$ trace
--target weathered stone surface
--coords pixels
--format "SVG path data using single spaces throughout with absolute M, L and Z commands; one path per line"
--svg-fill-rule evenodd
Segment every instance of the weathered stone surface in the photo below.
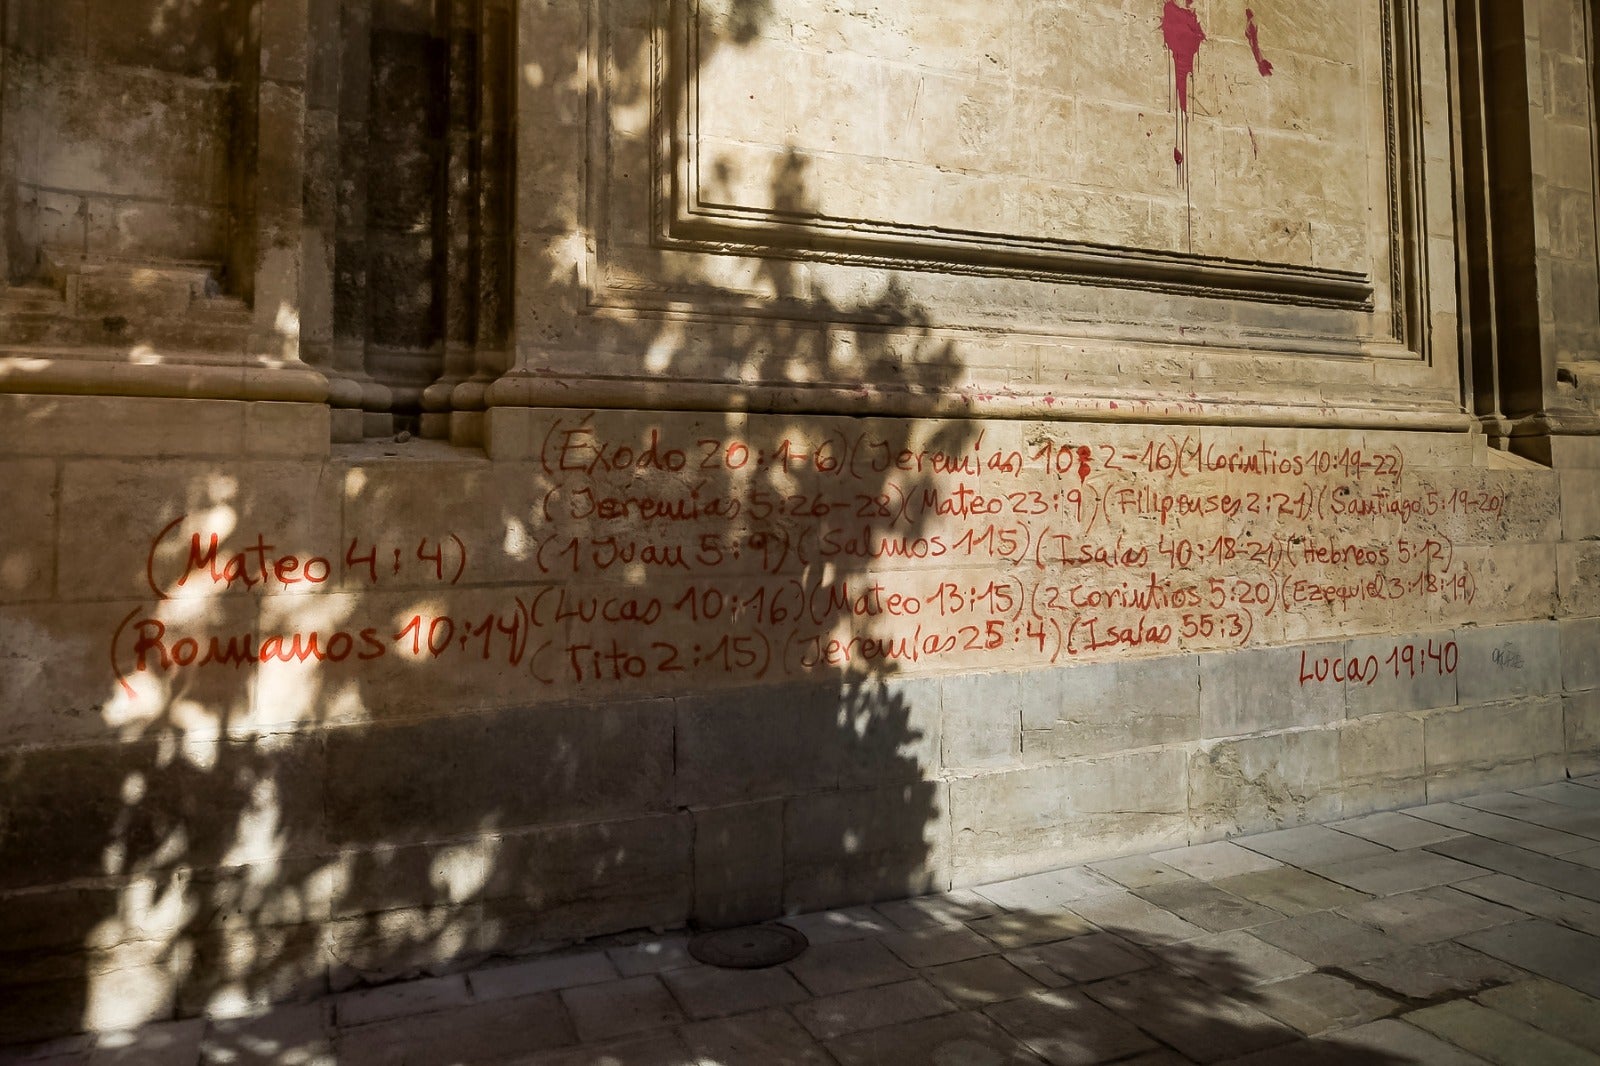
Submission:
M 867 790 L 824 793 L 792 799 L 785 805 L 783 846 L 784 868 L 784 905 L 791 910 L 810 910 L 864 900 L 890 899 L 947 889 L 951 882 L 951 847 L 946 843 L 948 830 L 943 814 L 950 806 L 944 787 L 928 782 Z
M 783 851 L 783 803 L 777 799 L 694 811 L 694 919 L 708 927 L 729 927 L 758 922 L 781 912 L 784 886 Z
M 1477 1001 L 1500 1013 L 1517 1018 L 1533 1026 L 1593 1052 L 1600 1053 L 1600 1004 L 1595 999 L 1550 980 L 1530 980 L 1487 990 L 1478 994 Z
M 1309 1036 L 1376 1020 L 1395 1012 L 1400 1006 L 1394 1000 L 1330 974 L 1313 973 L 1289 978 L 1257 989 L 1257 1005 L 1268 1014 Z
M 1301 665 L 1301 652 L 1285 648 L 1202 656 L 1200 710 L 1204 736 L 1221 737 L 1334 722 L 1345 717 L 1344 687 L 1340 685 L 1287 687 L 1284 679 L 1296 677 Z M 1330 653 L 1338 655 L 1339 646 L 1333 646 Z
M 1141 661 L 1084 664 L 1025 677 L 1023 684 L 1023 752 L 1028 761 L 1096 755 L 1130 748 L 1187 742 L 1201 737 L 1199 663 L 1196 657 L 1177 656 Z
M 1110 851 L 1177 843 L 1187 839 L 1189 806 L 1183 755 L 1178 751 L 1162 751 L 1022 770 L 953 781 L 950 787 L 954 861 L 958 883 L 975 883 L 1034 869 L 1094 859 Z
M 911 1064 L 946 1061 L 980 1061 L 1001 1064 L 1023 1064 L 1037 1061 L 1028 1049 L 1030 1045 L 1015 1039 L 994 1023 L 977 1014 L 958 1014 L 888 1026 L 829 1041 L 827 1048 L 842 1066 L 886 1066 L 893 1063 Z
M 1490 1009 L 1466 1001 L 1436 1005 L 1407 1015 L 1406 1021 L 1493 1062 L 1522 1059 L 1555 1064 L 1592 1062 L 1592 1056 L 1564 1040 Z
M 817 1039 L 827 1040 L 864 1030 L 947 1013 L 954 1007 L 946 998 L 925 982 L 917 980 L 884 985 L 863 990 L 825 997 L 794 1007 L 793 1012 L 802 1025 Z
M 769 1010 L 687 1025 L 680 1030 L 685 1043 L 700 1057 L 737 1066 L 760 1066 L 769 1062 L 777 1066 L 831 1066 L 827 1054 L 793 1018 L 780 1010 Z
M 1456 641 L 1460 650 L 1460 665 L 1457 675 L 1460 703 L 1469 704 L 1550 694 L 1561 690 L 1561 646 L 1559 625 L 1553 622 L 1536 622 L 1513 626 L 1500 626 L 1457 630 Z
M 1196 751 L 1189 766 L 1191 800 L 1198 832 L 1211 837 L 1276 828 L 1337 817 L 1342 810 L 1339 732 L 1329 730 L 1285 733 L 1225 743 Z
M 1600 771 L 1600 690 L 1567 695 L 1563 701 L 1565 744 L 1568 767 L 1574 772 L 1582 773 Z
M 1415 805 L 1426 801 L 1425 721 L 1410 715 L 1375 715 L 1348 721 L 1340 736 L 1340 759 L 1343 778 L 1343 810 L 1347 814 Z
M 1600 954 L 1596 953 L 1600 938 L 1537 919 L 1503 926 L 1459 938 L 1461 943 L 1511 965 L 1560 982 L 1591 997 L 1600 995 Z
M 510 827 L 647 814 L 666 810 L 671 805 L 673 708 L 668 700 L 605 707 L 542 708 L 535 712 L 504 711 L 377 726 L 351 726 L 329 731 L 326 741 L 329 772 L 326 803 L 340 842 L 398 841 L 410 838 L 451 836 L 489 824 Z
M 1556 775 L 1564 747 L 1561 701 L 1552 698 L 1507 705 L 1472 707 L 1430 715 L 1424 722 L 1429 802 L 1501 788 L 1513 788 L 1547 781 Z M 1511 644 L 1503 642 L 1494 649 L 1501 652 Z

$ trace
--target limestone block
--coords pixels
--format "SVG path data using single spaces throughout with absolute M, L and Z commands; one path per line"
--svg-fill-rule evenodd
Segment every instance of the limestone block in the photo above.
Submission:
M 8 430 L 0 440 L 0 455 L 158 457 L 188 454 L 237 455 L 243 448 L 242 405 L 226 401 L 155 399 L 150 398 L 0 394 L 0 416 Z
M 328 967 L 321 930 L 314 926 L 297 925 L 262 929 L 239 928 L 213 931 L 193 938 L 191 967 L 178 988 L 177 1009 L 180 1016 L 206 1015 L 219 1018 L 258 1016 L 271 1007 L 288 1003 L 305 1003 L 328 992 Z
M 349 568 L 343 576 L 344 587 L 353 591 L 382 587 L 422 588 L 463 583 L 523 583 L 541 578 L 538 550 L 551 520 L 539 505 L 547 501 L 548 483 L 531 464 L 493 463 L 454 451 L 424 452 L 420 441 L 386 450 L 399 452 L 394 461 L 371 461 L 342 466 L 341 504 L 345 543 L 358 542 L 358 557 L 377 547 L 381 561 L 375 576 L 371 563 Z M 448 558 L 442 565 L 429 562 L 441 550 Z M 400 572 L 393 572 L 395 550 L 400 552 Z
M 1421 804 L 1427 800 L 1424 720 L 1417 716 L 1405 714 L 1374 715 L 1348 721 L 1341 733 L 1340 756 L 1343 785 L 1343 815 L 1348 816 Z
M 1513 619 L 1548 618 L 1563 610 L 1573 613 L 1600 613 L 1600 598 L 1595 598 L 1591 610 L 1586 611 L 1580 606 L 1569 607 L 1569 601 L 1581 603 L 1569 594 L 1564 567 L 1571 544 L 1492 544 L 1486 547 L 1456 547 L 1457 566 L 1473 576 L 1473 599 L 1463 606 L 1460 602 L 1439 605 L 1435 615 L 1439 622 L 1491 626 Z
M 488 834 L 441 843 L 371 846 L 346 849 L 321 861 L 305 879 L 303 895 L 312 918 L 319 906 L 326 912 L 318 920 L 325 922 L 420 908 L 452 908 L 481 902 L 486 898 L 499 898 L 493 889 L 504 882 L 503 873 L 513 861 L 513 845 L 502 835 Z
M 931 781 L 877 789 L 845 791 L 790 798 L 785 804 L 783 846 L 783 907 L 788 912 L 802 912 L 873 900 L 899 898 L 946 890 L 950 887 L 949 802 L 946 787 Z
M 963 675 L 943 681 L 942 764 L 947 769 L 1004 767 L 1017 765 L 1021 759 L 1022 676 L 1014 673 Z
M 320 930 L 320 945 L 329 989 L 338 993 L 361 985 L 381 983 L 422 974 L 445 974 L 480 961 L 493 949 L 506 924 L 487 917 L 485 904 L 400 907 L 331 922 Z M 524 914 L 527 908 L 518 901 L 515 913 Z
M 227 860 L 242 861 L 284 842 L 273 835 L 276 830 L 294 845 L 318 847 L 323 833 L 318 783 L 322 773 L 320 751 L 311 745 L 261 740 L 193 742 L 181 745 L 145 740 L 74 747 L 30 749 L 5 756 L 0 773 L 7 785 L 6 834 L 0 841 L 0 888 L 43 886 L 74 878 L 160 873 L 181 865 L 202 867 Z
M 1600 469 L 1565 469 L 1560 471 L 1562 534 L 1564 541 L 1578 541 L 1600 537 Z
M 677 700 L 676 803 L 686 806 L 713 805 L 760 797 L 793 795 L 837 786 L 841 752 L 848 741 L 838 708 L 837 690 L 828 685 L 792 686 L 766 691 L 743 690 Z
M 1024 755 L 1027 762 L 1111 753 L 1122 749 L 1181 743 L 1201 736 L 1199 662 L 1196 656 L 1172 656 L 1159 658 L 1106 663 L 1087 663 L 1072 667 L 1029 672 L 1022 677 Z
M 1507 626 L 1460 629 L 1455 636 L 1460 655 L 1456 681 L 1460 700 L 1464 705 L 1561 692 L 1562 672 L 1560 628 L 1558 623 L 1546 621 Z
M 219 206 L 126 201 L 106 196 L 86 197 L 84 249 L 91 254 L 196 259 L 215 261 L 223 259 L 227 250 L 229 215 L 227 209 Z
M 268 588 L 304 594 L 335 580 L 342 547 L 338 533 L 337 479 L 321 476 L 321 470 L 287 462 L 220 463 L 176 460 L 160 464 L 84 460 L 64 465 L 60 503 L 60 592 L 64 598 L 153 597 L 157 594 L 187 597 L 250 596 Z M 298 579 L 290 586 L 276 579 L 277 561 L 292 554 L 297 563 L 285 573 Z M 243 559 L 238 577 L 227 581 L 229 559 L 254 548 L 253 564 Z M 329 572 L 320 582 L 304 568 L 306 559 L 323 558 Z M 219 547 L 213 566 L 208 555 L 213 534 Z M 263 582 L 262 559 L 271 578 Z M 198 537 L 200 556 L 192 554 Z M 116 532 L 108 544 L 107 530 Z
M 526 825 L 632 816 L 668 809 L 671 801 L 673 711 L 670 700 L 516 709 L 373 726 L 336 727 L 326 733 L 328 772 L 325 800 L 330 830 L 338 842 L 375 843 L 437 838 Z
M 1600 686 L 1600 618 L 1568 618 L 1560 622 L 1560 643 L 1562 686 L 1568 692 Z
M 37 58 L 56 56 L 77 57 L 85 53 L 85 28 L 88 21 L 87 10 L 88 0 L 64 0 L 59 3 L 34 3 L 12 8 L 11 17 L 15 19 L 7 45 L 17 50 L 19 54 Z
M 173 627 L 175 615 L 158 604 L 126 601 L 85 604 L 35 604 L 0 607 L 0 631 L 5 643 L 0 655 L 0 749 L 16 745 L 95 741 L 161 727 L 196 733 L 214 733 L 224 728 L 223 722 L 246 719 L 251 697 L 249 674 L 238 668 L 215 669 L 177 682 L 169 670 L 173 654 L 204 655 L 214 636 L 225 646 L 229 635 L 254 628 L 255 605 L 246 601 L 211 606 L 180 633 Z
M 7 533 L 0 545 L 0 603 L 36 599 L 49 595 L 53 581 L 56 464 L 48 459 L 0 461 L 0 483 L 7 486 L 8 504 Z
M 309 6 L 307 0 L 287 0 L 259 13 L 261 21 L 259 32 L 262 46 L 261 75 L 264 79 L 294 83 L 306 81 L 309 43 L 307 37 Z
M 1600 616 L 1600 541 L 1583 541 L 1576 543 L 1564 543 L 1557 546 L 1557 557 L 1559 597 L 1559 610 L 1563 615 Z
M 1189 760 L 1189 797 L 1197 839 L 1213 839 L 1226 835 L 1275 829 L 1336 818 L 1342 813 L 1340 741 L 1339 730 L 1314 730 L 1257 737 L 1208 746 L 1194 753 Z
M 244 405 L 244 449 L 247 454 L 267 458 L 295 458 L 315 461 L 325 458 L 329 452 L 330 430 L 330 411 L 322 405 L 269 402 L 255 402 Z
M 1343 645 L 1331 644 L 1297 648 L 1254 649 L 1200 656 L 1200 713 L 1204 738 L 1217 738 L 1278 729 L 1311 726 L 1335 722 L 1345 716 L 1345 688 L 1339 685 L 1296 684 L 1302 665 L 1302 655 L 1339 656 Z
M 1473 706 L 1430 714 L 1424 721 L 1429 803 L 1488 791 L 1511 789 L 1552 780 L 1560 774 L 1565 746 L 1562 705 L 1558 695 L 1509 703 Z
M 53 188 L 206 205 L 227 203 L 228 87 L 221 83 L 175 78 L 138 79 L 139 92 L 127 92 L 128 81 L 112 68 L 79 67 L 56 69 L 40 86 L 34 104 L 61 135 L 41 140 L 36 167 L 41 183 Z M 159 153 L 149 153 L 150 145 L 161 145 Z
M 1600 439 L 1586 436 L 1559 436 L 1551 438 L 1550 442 L 1553 465 L 1560 470 L 1587 468 L 1592 469 L 1600 468 Z
M 690 913 L 693 897 L 693 818 L 686 813 L 540 829 L 510 837 L 503 862 L 493 873 L 483 893 L 490 926 L 482 935 L 484 942 L 510 946 L 541 941 L 560 941 L 625 928 L 681 925 Z
M 916 679 L 869 677 L 840 681 L 837 714 L 843 742 L 838 779 L 842 787 L 862 787 L 899 782 L 915 782 L 935 776 L 941 764 L 943 716 L 941 680 L 932 678 Z
M 227 9 L 198 6 L 173 7 L 159 0 L 92 0 L 87 6 L 87 32 L 90 57 L 100 62 L 148 67 L 191 77 L 216 78 L 224 60 L 221 50 Z
M 1600 689 L 1588 692 L 1567 695 L 1563 702 L 1567 771 L 1574 775 L 1600 773 Z
M 784 889 L 784 800 L 770 800 L 694 811 L 694 900 L 692 917 L 697 925 L 716 928 L 753 924 L 781 913 Z
M 358 895 L 351 887 L 358 875 L 385 865 L 367 860 L 357 851 L 332 853 L 320 850 L 286 850 L 284 854 L 261 857 L 258 861 L 230 863 L 222 868 L 196 870 L 184 896 L 191 930 L 205 932 L 224 929 L 260 929 L 325 923 L 338 910 L 341 915 L 362 912 L 341 906 L 344 899 Z M 291 849 L 304 848 L 311 843 L 302 831 L 289 842 Z M 448 898 L 445 892 L 430 887 L 418 899 Z
M 1456 635 L 1448 630 L 1414 634 L 1396 634 L 1363 638 L 1347 642 L 1343 649 L 1347 716 L 1351 718 L 1377 713 L 1422 710 L 1458 704 L 1456 670 L 1459 645 L 1453 655 L 1448 646 Z
M 1185 754 L 1176 750 L 1130 754 L 1073 763 L 1039 766 L 950 782 L 955 880 L 960 885 L 977 884 L 1064 865 L 1133 852 L 1188 844 L 1189 792 Z

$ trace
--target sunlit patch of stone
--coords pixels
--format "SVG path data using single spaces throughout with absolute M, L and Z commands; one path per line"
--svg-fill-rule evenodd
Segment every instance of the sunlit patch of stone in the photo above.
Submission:
M 501 842 L 496 838 L 487 838 L 445 847 L 435 856 L 430 866 L 430 881 L 436 887 L 444 889 L 452 901 L 465 901 L 476 897 L 487 887 L 488 881 L 495 868 Z
M 502 551 L 507 557 L 518 560 L 527 560 L 534 550 L 534 542 L 524 523 L 516 519 L 507 519 L 502 545 Z
M 275 861 L 281 852 L 283 840 L 283 828 L 277 780 L 269 776 L 256 780 L 251 786 L 248 802 L 240 811 L 233 829 L 230 845 L 222 860 L 224 866 Z

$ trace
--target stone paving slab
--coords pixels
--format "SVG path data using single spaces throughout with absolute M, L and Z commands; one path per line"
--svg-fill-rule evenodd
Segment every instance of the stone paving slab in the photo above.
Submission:
M 165 1023 L 138 1030 L 0 1050 L 0 1066 L 254 1066 L 520 1063 L 526 1066 L 973 1066 L 984 1063 L 1250 1064 L 1600 1062 L 1600 845 L 1589 833 L 1600 812 L 1600 776 L 1118 859 L 931 896 L 784 918 L 812 943 L 796 960 L 761 971 L 720 970 L 695 961 L 682 931 L 639 936 L 540 957 L 498 961 L 466 973 L 355 990 L 252 1017 Z
M 1600 838 L 1600 812 L 1576 809 L 1536 798 L 1513 793 L 1498 793 L 1461 800 L 1461 804 L 1529 823 L 1533 825 L 1595 840 Z
M 1107 1009 L 1076 990 L 1050 990 L 1029 994 L 985 1010 L 988 1016 L 1053 1066 L 1076 1066 L 1103 1062 L 1159 1046 L 1152 1038 L 1117 1013 Z
M 1428 846 L 1428 850 L 1525 881 L 1600 903 L 1600 880 L 1595 877 L 1592 869 L 1481 837 L 1466 837 Z
M 1597 847 L 1567 854 L 1562 857 L 1564 861 L 1600 870 L 1600 846 Z
M 833 1066 L 834 1061 L 814 1038 L 787 1011 L 771 1010 L 743 1014 L 736 1017 L 687 1025 L 681 1031 L 684 1041 L 699 1059 L 716 1062 L 724 1066 Z
M 1522 919 L 1524 915 L 1519 911 L 1449 887 L 1435 887 L 1427 889 L 1376 898 L 1339 909 L 1339 913 L 1408 943 L 1423 944 L 1439 941 Z
M 1041 988 L 1041 983 L 1003 957 L 986 956 L 932 967 L 923 974 L 926 979 L 958 1005 L 969 1007 L 1004 1001 Z
M 793 1011 L 801 1024 L 816 1038 L 825 1040 L 881 1026 L 943 1014 L 955 1009 L 954 1004 L 931 985 L 921 980 L 910 980 L 816 999 L 797 1006 Z
M 1447 942 L 1411 947 L 1393 954 L 1352 964 L 1347 972 L 1370 986 L 1380 988 L 1408 1000 L 1429 1001 L 1452 995 L 1459 996 L 1515 981 L 1524 976 L 1516 967 L 1457 943 Z
M 1415 850 L 1320 866 L 1317 872 L 1332 881 L 1374 896 L 1382 896 L 1413 891 L 1481 876 L 1486 871 L 1478 867 L 1427 851 Z
M 1419 847 L 1464 835 L 1462 831 L 1449 828 L 1426 820 L 1395 812 L 1385 812 L 1332 823 L 1331 827 L 1395 850 L 1401 850 Z
M 1535 979 L 1504 986 L 1481 993 L 1475 997 L 1478 1002 L 1501 1013 L 1512 1016 L 1593 1052 L 1600 1053 L 1600 1000 L 1583 994 L 1556 982 L 1543 979 Z
M 1538 1063 L 1542 1066 L 1600 1066 L 1600 1058 L 1578 1047 L 1509 1016 L 1470 1002 L 1457 1001 L 1427 1008 L 1407 1015 L 1406 1021 L 1466 1050 L 1496 1063 Z
M 1332 974 L 1307 973 L 1257 988 L 1254 1005 L 1300 1032 L 1312 1036 L 1382 1018 L 1396 1012 L 1401 1005 L 1396 999 Z
M 1279 868 L 1226 878 L 1213 882 L 1216 886 L 1237 896 L 1248 899 L 1290 917 L 1322 911 L 1368 898 L 1366 894 L 1328 880 L 1318 875 L 1291 867 Z
M 1593 846 L 1588 838 L 1549 829 L 1526 822 L 1455 803 L 1440 803 L 1414 809 L 1410 814 L 1480 837 L 1550 856 L 1555 856 Z
M 1148 886 L 1134 891 L 1135 896 L 1177 915 L 1188 922 L 1210 932 L 1219 932 L 1250 927 L 1279 919 L 1283 916 L 1278 912 L 1228 892 L 1212 883 L 1191 880 L 1183 882 Z
M 1196 878 L 1209 880 L 1282 867 L 1283 863 L 1232 842 L 1221 841 L 1154 853 L 1150 857 Z
M 581 1040 L 588 1041 L 617 1038 L 640 1031 L 667 1026 L 684 1020 L 683 1011 L 656 975 L 643 975 L 611 982 L 568 989 L 559 993 Z
M 1575 782 L 1564 781 L 1518 790 L 1519 794 L 1529 796 L 1580 809 L 1600 809 L 1600 791 Z
M 1528 883 L 1503 874 L 1494 874 L 1458 883 L 1454 888 L 1459 891 L 1501 904 L 1527 915 L 1543 918 L 1600 937 L 1600 903 L 1556 891 L 1540 885 Z
M 913 972 L 878 939 L 818 945 L 806 951 L 788 965 L 788 969 L 813 995 L 824 996 L 900 981 L 911 977 Z
M 1218 1062 L 1296 1039 L 1295 1031 L 1238 998 L 1234 998 L 1191 979 L 1151 971 L 1114 978 L 1087 986 L 1084 992 L 1126 1019 L 1135 1020 L 1140 1027 L 1192 1061 L 1204 1063 Z
M 827 1047 L 840 1066 L 923 1066 L 934 1063 L 981 1063 L 996 1066 L 1037 1066 L 1040 1060 L 1020 1041 L 982 1015 L 964 1013 L 947 1015 L 889 1026 L 830 1041 Z
M 1089 982 L 1148 968 L 1155 962 L 1154 955 L 1113 934 L 1101 932 L 1033 948 L 1034 957 L 1055 972 L 1075 982 Z
M 1497 959 L 1566 985 L 1591 996 L 1600 997 L 1600 938 L 1537 919 L 1463 936 L 1460 942 Z
M 766 1008 L 801 1002 L 811 997 L 786 969 L 778 968 L 747 971 L 718 969 L 711 967 L 696 967 L 663 974 L 661 979 L 676 1000 L 692 1019 L 706 1019 L 752 1012 Z
M 1309 825 L 1256 835 L 1239 840 L 1240 845 L 1289 865 L 1314 870 L 1321 866 L 1390 855 L 1391 849 L 1363 838 L 1321 825 Z
M 1304 973 L 1312 969 L 1311 964 L 1297 956 L 1265 942 L 1245 931 L 1235 930 L 1150 949 L 1168 967 L 1198 979 L 1211 987 L 1226 991 L 1257 985 Z

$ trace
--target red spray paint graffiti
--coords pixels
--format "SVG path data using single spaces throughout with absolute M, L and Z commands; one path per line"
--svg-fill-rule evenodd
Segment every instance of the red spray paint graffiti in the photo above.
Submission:
M 1184 184 L 1187 200 L 1189 185 L 1186 157 L 1188 151 L 1189 95 L 1196 57 L 1206 35 L 1192 6 L 1192 0 L 1185 0 L 1182 6 L 1175 0 L 1166 0 L 1161 23 L 1164 41 L 1173 61 L 1173 83 L 1177 103 L 1175 141 L 1173 156 L 1179 179 Z
M 1259 31 L 1252 8 L 1246 8 L 1246 36 L 1261 76 L 1270 77 L 1273 72 L 1273 64 L 1263 56 L 1259 41 Z

